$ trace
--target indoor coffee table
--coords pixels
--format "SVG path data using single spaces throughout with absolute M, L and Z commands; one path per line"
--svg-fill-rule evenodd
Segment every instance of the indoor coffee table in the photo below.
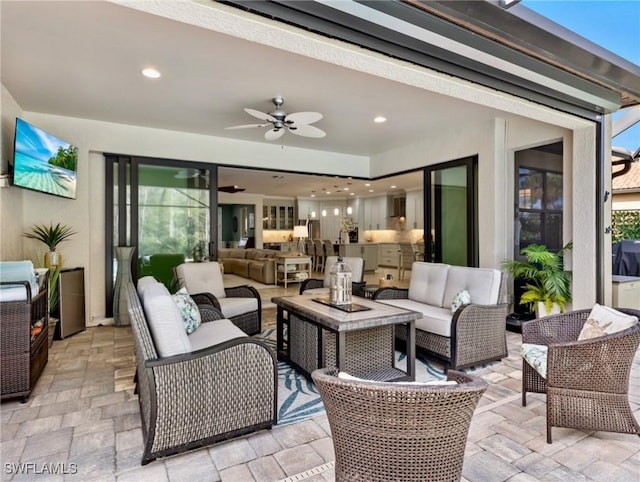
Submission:
M 345 311 L 329 304 L 328 299 L 315 295 L 298 295 L 296 296 L 274 297 L 270 300 L 277 305 L 277 351 L 279 359 L 288 363 L 309 378 L 313 370 L 327 366 L 333 366 L 352 375 L 378 381 L 413 381 L 415 377 L 415 320 L 421 317 L 420 313 L 402 309 L 363 298 L 357 297 L 349 307 L 355 311 Z M 407 326 L 406 357 L 406 370 L 395 367 L 395 326 L 399 323 Z

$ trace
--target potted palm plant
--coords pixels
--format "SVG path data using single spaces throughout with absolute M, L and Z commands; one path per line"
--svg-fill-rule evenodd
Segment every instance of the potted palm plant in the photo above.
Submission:
M 38 240 L 42 242 L 49 248 L 49 252 L 45 253 L 44 259 L 44 263 L 47 268 L 62 267 L 62 258 L 60 254 L 56 252 L 57 245 L 77 233 L 69 226 L 59 223 L 54 226 L 51 221 L 49 226 L 44 224 L 40 225 L 33 225 L 30 232 L 24 233 L 25 237 Z
M 529 305 L 530 309 L 535 309 L 537 318 L 556 312 L 564 312 L 567 304 L 571 302 L 571 291 L 570 287 L 572 272 L 564 270 L 563 255 L 573 247 L 571 241 L 556 253 L 550 251 L 546 246 L 538 244 L 532 244 L 522 249 L 521 254 L 525 256 L 525 260 L 507 260 L 502 263 L 502 268 L 515 278 L 520 278 L 527 284 L 520 300 L 520 304 Z

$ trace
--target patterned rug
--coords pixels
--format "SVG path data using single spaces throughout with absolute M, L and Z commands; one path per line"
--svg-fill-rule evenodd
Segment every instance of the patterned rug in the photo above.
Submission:
M 285 425 L 301 421 L 324 413 L 324 406 L 313 383 L 285 362 L 279 361 L 278 366 L 278 425 Z M 443 366 L 432 360 L 428 360 L 418 353 L 416 357 L 416 381 L 427 381 L 446 378 L 444 373 Z M 263 314 L 263 325 L 264 329 L 261 334 L 256 336 L 264 341 L 275 351 L 276 347 L 275 309 L 264 309 Z M 401 368 L 406 367 L 406 355 L 396 350 L 396 367 Z

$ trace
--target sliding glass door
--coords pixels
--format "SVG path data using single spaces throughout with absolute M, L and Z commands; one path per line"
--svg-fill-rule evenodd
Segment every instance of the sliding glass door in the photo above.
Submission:
M 424 183 L 426 192 L 425 201 L 426 231 L 425 229 L 426 260 L 462 266 L 478 266 L 477 221 L 477 159 L 474 157 L 426 167 Z
M 120 156 L 107 156 L 107 195 L 112 197 L 107 202 L 107 228 L 107 260 L 107 306 L 109 306 L 112 293 L 111 287 L 117 271 L 117 264 L 112 254 L 114 246 L 136 246 L 136 261 L 133 265 L 134 279 L 150 275 L 162 282 L 173 292 L 176 288 L 173 279 L 173 267 L 185 261 L 199 261 L 209 256 L 210 250 L 216 254 L 217 224 L 217 173 L 215 165 L 155 159 Z

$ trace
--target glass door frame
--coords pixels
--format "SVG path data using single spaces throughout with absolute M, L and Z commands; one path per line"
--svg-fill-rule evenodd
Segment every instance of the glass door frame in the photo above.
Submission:
M 184 169 L 197 169 L 209 171 L 209 223 L 210 227 L 209 238 L 209 258 L 215 260 L 217 256 L 218 192 L 218 165 L 209 163 L 113 154 L 105 154 L 105 279 L 105 309 L 107 318 L 113 315 L 113 263 L 115 246 L 135 246 L 137 256 L 139 235 L 138 214 L 139 203 L 138 194 L 139 179 L 138 170 L 141 164 L 146 165 Z M 117 228 L 118 238 L 114 243 L 114 199 L 115 186 L 125 186 L 127 189 L 118 189 L 118 224 Z M 132 278 L 137 280 L 137 263 L 132 263 Z M 130 205 L 126 205 L 129 194 Z M 117 174 L 114 172 L 117 165 Z
M 456 167 L 466 167 L 466 184 L 467 190 L 466 197 L 467 217 L 466 221 L 467 239 L 466 253 L 467 259 L 467 266 L 475 267 L 479 266 L 478 225 L 478 209 L 477 204 L 478 182 L 478 155 L 425 167 L 423 180 L 424 190 L 424 217 L 425 261 L 438 263 L 442 261 L 442 253 L 436 242 L 437 234 L 441 229 L 441 218 L 432 214 L 431 201 L 434 193 L 431 178 L 434 172 Z M 432 257 L 428 254 L 432 252 Z M 433 230 L 434 236 L 431 236 Z

